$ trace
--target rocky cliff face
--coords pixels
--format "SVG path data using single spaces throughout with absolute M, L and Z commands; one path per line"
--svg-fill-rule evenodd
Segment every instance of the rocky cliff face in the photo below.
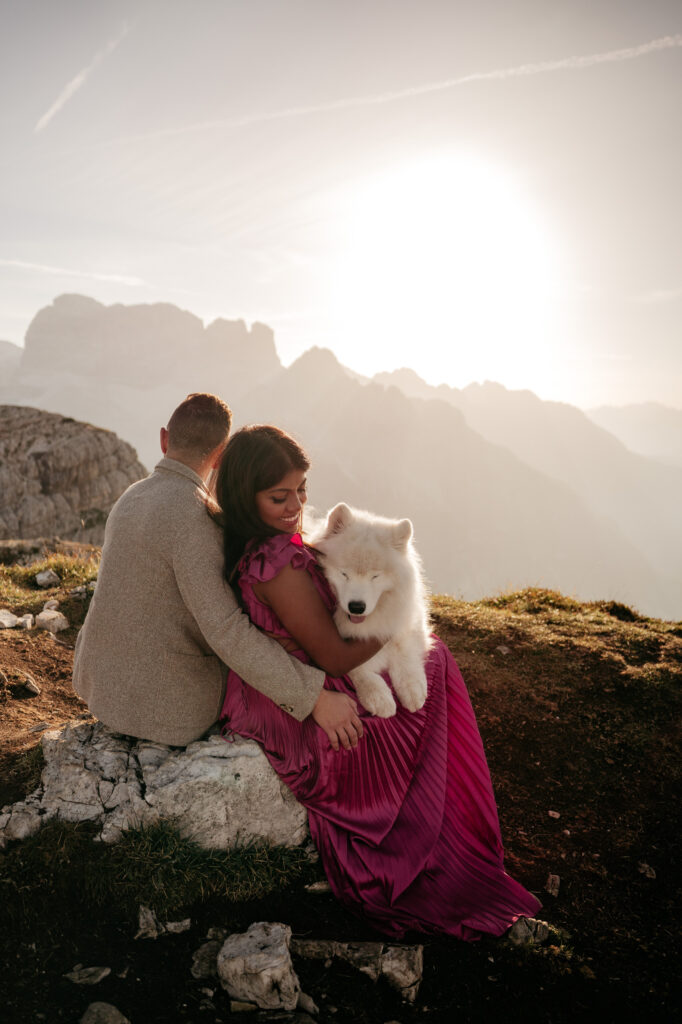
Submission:
M 98 544 L 102 542 L 106 517 L 114 502 L 129 485 L 147 474 L 134 449 L 111 432 L 55 414 L 28 407 L 0 405 L 0 539 L 58 535 L 63 538 Z

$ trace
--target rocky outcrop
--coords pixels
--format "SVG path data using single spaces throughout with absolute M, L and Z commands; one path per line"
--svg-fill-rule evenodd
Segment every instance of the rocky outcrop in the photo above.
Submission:
M 63 538 L 101 544 L 107 515 L 115 501 L 130 484 L 147 475 L 134 449 L 111 432 L 68 418 L 29 407 L 0 406 L 0 538 L 32 538 L 55 534 Z
M 101 827 L 101 840 L 114 843 L 124 830 L 170 820 L 182 835 L 209 849 L 227 849 L 238 843 L 261 838 L 278 845 L 299 846 L 308 839 L 306 811 L 279 780 L 257 743 L 237 737 L 229 743 L 216 734 L 191 744 L 186 748 L 174 748 L 117 734 L 98 723 L 80 723 L 44 733 L 42 741 L 45 764 L 39 789 L 23 801 L 0 811 L 0 847 L 9 840 L 28 838 L 47 821 L 55 818 L 71 822 L 93 821 Z

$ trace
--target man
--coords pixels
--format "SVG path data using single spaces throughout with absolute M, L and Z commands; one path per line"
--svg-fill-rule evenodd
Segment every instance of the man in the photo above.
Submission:
M 363 732 L 355 702 L 346 695 L 323 689 L 324 673 L 289 656 L 279 644 L 256 629 L 241 610 L 223 575 L 222 532 L 206 511 L 206 482 L 218 463 L 228 439 L 232 416 L 226 404 L 212 394 L 192 394 L 176 409 L 160 436 L 163 457 L 149 477 L 132 485 L 117 501 L 108 517 L 96 590 L 76 645 L 73 677 L 74 689 L 87 703 L 94 715 L 114 731 L 179 747 L 199 738 L 217 719 L 224 699 L 227 666 L 300 721 L 310 714 L 326 733 L 334 749 L 355 747 Z

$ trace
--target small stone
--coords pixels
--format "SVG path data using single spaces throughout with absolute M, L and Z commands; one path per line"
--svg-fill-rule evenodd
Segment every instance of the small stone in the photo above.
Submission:
M 156 939 L 163 931 L 163 927 L 158 921 L 154 912 L 148 906 L 140 905 L 138 912 L 138 931 L 134 937 L 135 940 L 142 938 Z
M 239 1000 L 230 1000 L 230 1011 L 234 1013 L 247 1012 L 255 1012 L 258 1008 L 257 1004 Z
M 316 1017 L 319 1013 L 319 1009 L 310 995 L 303 992 L 300 992 L 298 997 L 297 1008 Z
M 19 618 L 7 609 L 0 609 L 0 629 L 11 629 L 16 627 L 19 622 Z
M 18 628 L 26 630 L 34 628 L 35 621 L 34 617 L 31 613 L 27 613 L 19 618 L 18 624 Z
M 70 589 L 69 594 L 74 597 L 85 597 L 87 592 L 85 586 L 81 585 Z
M 111 973 L 111 968 L 98 966 L 88 967 L 84 967 L 80 965 L 76 965 L 72 971 L 62 975 L 67 979 L 71 981 L 75 984 L 84 985 L 94 985 L 100 982 Z
M 560 818 L 560 813 L 556 811 L 552 810 L 548 810 L 548 816 L 551 818 L 556 820 Z
M 185 919 L 181 921 L 166 922 L 164 927 L 167 932 L 171 934 L 179 934 L 191 929 L 191 919 Z
M 520 917 L 512 926 L 507 933 L 507 937 L 515 946 L 543 944 L 549 937 L 549 928 L 546 922 L 531 918 Z
M 305 890 L 311 893 L 327 893 L 331 892 L 331 888 L 329 882 L 325 880 L 320 880 L 305 886 Z
M 505 645 L 500 645 L 496 647 L 496 651 L 505 656 L 511 653 L 511 649 Z
M 43 721 L 38 723 L 29 729 L 30 733 L 35 733 L 42 732 L 50 728 L 50 723 Z
M 222 986 L 233 999 L 254 1002 L 263 1009 L 282 1009 L 295 1010 L 300 992 L 300 983 L 292 965 L 289 947 L 292 931 L 287 925 L 277 922 L 254 922 L 245 933 L 230 934 L 223 945 L 218 956 L 218 973 Z
M 88 593 L 89 592 L 93 594 L 96 588 L 96 582 L 98 581 L 94 580 L 96 581 L 91 581 L 87 586 Z
M 62 613 L 55 610 L 48 610 L 40 613 L 36 618 L 36 626 L 37 628 L 46 630 L 53 634 L 69 628 L 69 623 L 66 617 Z
M 647 878 L 652 879 L 656 879 L 656 871 L 651 866 L 644 862 L 638 862 L 638 868 L 639 872 Z
M 42 588 L 46 588 L 60 585 L 61 581 L 60 577 L 51 569 L 47 569 L 37 574 L 35 578 L 36 583 Z
M 43 608 L 44 611 L 55 610 L 59 609 L 59 602 L 55 599 L 50 599 L 44 603 Z
M 198 980 L 211 978 L 217 974 L 217 958 L 224 939 L 225 938 L 208 940 L 194 952 L 191 973 L 194 978 Z
M 24 684 L 25 689 L 30 693 L 38 697 L 41 693 L 41 688 L 31 675 L 27 674 Z
M 560 883 L 560 876 L 550 873 L 548 876 L 545 887 L 546 892 L 552 896 L 557 897 L 559 893 Z
M 129 1019 L 124 1016 L 114 1005 L 103 1002 L 94 1002 L 88 1006 L 84 1014 L 80 1020 L 80 1024 L 130 1024 Z

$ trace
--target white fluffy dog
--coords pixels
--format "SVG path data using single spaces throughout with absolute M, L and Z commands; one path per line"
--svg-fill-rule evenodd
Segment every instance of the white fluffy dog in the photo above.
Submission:
M 387 642 L 373 658 L 349 673 L 361 703 L 365 709 L 378 716 L 389 717 L 395 714 L 396 704 L 389 688 L 378 673 L 388 669 L 396 695 L 409 711 L 417 711 L 425 702 L 427 690 L 424 662 L 431 645 L 426 593 L 420 560 L 412 543 L 413 528 L 409 519 L 391 520 L 353 509 L 340 502 L 329 512 L 326 522 L 318 533 L 311 537 L 311 544 L 319 553 L 319 561 L 338 599 L 334 618 L 340 634 L 348 638 L 377 637 Z

